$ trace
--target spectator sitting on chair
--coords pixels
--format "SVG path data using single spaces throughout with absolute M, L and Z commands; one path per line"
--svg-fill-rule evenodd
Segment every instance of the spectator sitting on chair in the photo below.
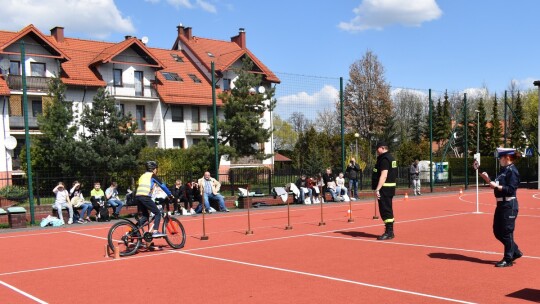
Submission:
M 71 204 L 68 191 L 65 189 L 64 184 L 63 182 L 59 182 L 57 186 L 53 189 L 53 193 L 56 195 L 55 204 L 56 207 L 58 212 L 59 218 L 63 223 L 63 219 L 62 208 L 65 207 L 68 209 L 69 215 L 68 224 L 72 224 L 73 222 L 73 208 Z
M 91 196 L 90 200 L 92 204 L 94 210 L 96 210 L 96 219 L 100 218 L 99 217 L 99 214 L 100 208 L 107 208 L 106 203 L 105 194 L 101 188 L 100 182 L 94 182 L 94 187 L 91 192 L 90 194 Z
M 117 183 L 112 181 L 110 187 L 106 189 L 105 194 L 109 206 L 113 207 L 115 211 L 113 212 L 112 217 L 114 218 L 118 218 L 121 210 L 124 204 L 118 197 Z
M 206 171 L 204 174 L 203 178 L 199 179 L 198 184 L 200 188 L 200 193 L 203 198 L 203 201 L 205 205 L 206 210 L 211 211 L 209 201 L 213 199 L 218 201 L 219 205 L 220 212 L 229 212 L 229 209 L 226 208 L 223 195 L 219 194 L 221 185 L 219 181 L 211 177 L 210 172 Z
M 193 208 L 193 204 L 192 197 L 188 193 L 188 185 L 183 185 L 181 180 L 177 179 L 174 186 L 170 190 L 174 197 L 173 203 L 174 205 L 174 210 L 176 215 L 190 215 L 195 213 Z M 180 207 L 180 202 L 184 202 L 184 207 Z
M 91 203 L 84 200 L 83 195 L 81 191 L 81 184 L 77 181 L 75 181 L 72 188 L 69 190 L 70 196 L 70 200 L 73 207 L 82 209 L 79 218 L 78 223 L 82 223 L 91 222 L 90 217 L 89 217 L 93 208 Z M 85 216 L 86 213 L 86 218 Z
M 335 187 L 335 183 L 332 188 L 331 185 L 329 187 L 329 183 L 335 182 L 335 177 L 333 173 L 332 172 L 331 168 L 327 168 L 325 174 L 322 175 L 323 180 L 324 184 L 323 189 L 323 193 L 329 192 L 331 194 L 332 200 L 332 201 L 336 202 L 337 200 L 337 196 Z
M 343 201 L 342 195 L 348 194 L 347 193 L 348 189 L 345 186 L 345 181 L 343 172 L 340 172 L 338 176 L 335 181 L 336 183 L 336 194 L 340 197 L 338 197 L 340 201 Z
M 299 190 L 300 194 L 298 199 L 298 203 L 303 204 L 305 203 L 305 194 L 308 194 L 308 196 L 311 202 L 312 196 L 312 191 L 313 190 L 308 187 L 308 182 L 305 174 L 302 174 L 300 178 L 295 182 L 295 184 Z

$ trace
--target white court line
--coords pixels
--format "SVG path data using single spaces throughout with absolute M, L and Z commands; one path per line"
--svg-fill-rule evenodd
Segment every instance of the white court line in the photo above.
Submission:
M 18 293 L 35 301 L 38 303 L 44 304 L 48 304 L 48 303 L 38 298 L 23 291 L 13 286 L 2 281 L 0 281 L 0 284 L 5 286 L 10 289 Z
M 470 302 L 451 298 L 443 297 L 417 292 L 394 288 L 378 285 L 357 281 L 350 280 L 334 277 L 313 273 L 289 269 L 258 264 L 223 258 L 208 256 L 192 253 L 177 251 L 175 253 L 208 259 L 255 267 L 260 268 L 307 276 L 330 280 L 340 282 L 385 290 L 395 292 L 418 296 L 459 303 L 465 303 L 470 304 L 475 302 Z
M 209 249 L 242 245 L 256 243 L 279 240 L 314 235 L 332 232 L 343 231 L 381 226 L 379 223 L 377 224 L 363 226 L 349 227 L 345 229 L 336 229 L 323 231 L 315 233 L 303 234 L 274 238 L 258 240 L 228 244 L 211 246 L 184 250 L 184 252 L 204 250 L 205 249 Z M 103 261 L 99 261 L 80 263 L 57 266 L 46 267 L 40 268 L 17 271 L 12 272 L 0 273 L 0 276 L 4 276 L 16 274 L 58 269 L 72 267 L 82 266 L 110 262 L 128 260 L 134 258 L 139 258 L 152 257 L 155 255 L 165 254 L 161 252 L 159 253 L 140 256 L 124 257 L 119 260 L 114 260 L 108 259 Z M 457 214 L 453 214 L 442 216 L 410 220 L 399 222 L 402 223 L 413 222 L 425 220 L 438 219 L 446 217 L 457 216 L 472 213 L 459 213 Z M 106 239 L 92 235 L 80 233 L 75 233 L 79 235 L 91 237 L 93 238 Z M 168 251 L 164 253 L 170 253 Z
M 441 246 L 427 245 L 407 243 L 396 242 L 390 241 L 386 241 L 382 242 L 378 240 L 365 239 L 359 238 L 342 237 L 338 236 L 313 235 L 312 235 L 309 236 L 317 237 L 337 239 L 343 240 L 356 241 L 369 242 L 381 244 L 386 244 L 406 246 L 437 249 L 456 251 L 470 252 L 483 254 L 496 255 L 500 255 L 500 252 L 487 251 L 468 249 L 448 247 Z M 540 259 L 540 257 L 534 256 L 527 256 L 523 256 L 524 257 L 532 259 Z

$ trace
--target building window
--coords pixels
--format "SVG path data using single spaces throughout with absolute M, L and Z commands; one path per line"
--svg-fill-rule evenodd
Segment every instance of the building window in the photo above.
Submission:
M 201 83 L 202 81 L 194 74 L 188 74 L 189 77 L 196 83 Z
M 173 138 L 173 148 L 177 148 L 182 149 L 184 148 L 184 138 Z
M 141 71 L 136 71 L 134 72 L 135 86 L 135 96 L 144 96 L 144 83 L 143 72 Z
M 122 70 L 120 69 L 113 69 L 113 85 L 117 87 L 119 87 L 123 86 L 122 77 Z
M 20 64 L 20 62 L 18 61 L 10 61 L 10 66 L 9 73 L 12 75 L 21 75 Z
M 224 78 L 223 81 L 223 90 L 230 90 L 231 88 L 231 79 L 228 79 Z
M 177 73 L 165 72 L 161 72 L 165 79 L 171 81 L 183 81 L 183 80 Z
M 208 124 L 212 124 L 213 120 L 213 107 L 208 107 L 207 110 L 207 120 Z M 216 117 L 218 117 L 219 109 L 216 108 Z
M 143 105 L 136 105 L 136 116 L 137 130 L 141 131 L 145 131 L 145 120 L 146 122 L 145 113 L 145 106 Z
M 201 140 L 202 139 L 196 138 L 195 137 L 192 141 L 192 144 L 195 145 L 199 144 Z
M 200 119 L 200 108 L 198 107 L 192 107 L 192 130 L 195 131 L 199 131 L 200 129 L 200 123 L 199 125 Z
M 40 100 L 32 100 L 32 113 L 33 117 L 37 117 L 37 116 L 42 114 L 42 101 Z
M 46 68 L 45 63 L 33 62 L 30 63 L 31 69 L 31 76 L 44 77 L 46 76 Z
M 172 121 L 175 122 L 183 122 L 184 118 L 183 117 L 183 107 L 178 105 L 172 105 L 171 107 L 171 111 Z

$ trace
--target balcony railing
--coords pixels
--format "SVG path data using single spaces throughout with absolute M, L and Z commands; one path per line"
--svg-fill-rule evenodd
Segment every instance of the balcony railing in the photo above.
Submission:
M 26 84 L 27 90 L 38 91 L 48 91 L 48 82 L 50 79 L 49 77 L 27 76 L 26 79 Z M 7 81 L 8 87 L 12 90 L 23 90 L 22 79 L 22 75 L 11 75 L 11 74 L 7 76 Z
M 22 129 L 25 127 L 24 122 L 24 116 L 10 116 L 9 119 L 10 128 L 13 129 Z M 38 127 L 37 120 L 37 118 L 30 115 L 29 114 L 28 121 L 28 125 L 30 129 L 34 129 Z
M 114 96 L 123 97 L 134 97 L 153 98 L 157 98 L 158 95 L 155 89 L 151 85 L 144 86 L 142 92 L 137 90 L 134 83 L 122 83 L 124 84 L 120 87 L 108 85 L 106 89 L 108 93 Z

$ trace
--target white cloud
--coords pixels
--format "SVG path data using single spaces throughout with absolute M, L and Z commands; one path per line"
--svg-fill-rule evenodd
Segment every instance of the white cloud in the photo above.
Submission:
M 123 17 L 121 13 L 112 0 L 50 0 L 46 1 L 34 0 L 0 0 L 0 5 L 2 13 L 2 18 L 0 18 L 0 28 L 10 30 L 17 31 L 32 23 L 46 34 L 48 30 L 56 26 L 66 27 L 66 31 L 84 33 L 96 38 L 105 38 L 113 32 L 126 33 L 134 33 L 135 29 L 129 17 Z
M 461 94 L 465 93 L 467 94 L 467 98 L 470 99 L 484 98 L 485 99 L 489 98 L 488 94 L 488 90 L 485 88 L 467 88 L 462 91 Z
M 518 88 L 523 90 L 534 89 L 535 87 L 533 83 L 535 81 L 539 80 L 539 78 L 538 78 L 528 77 L 530 78 L 520 79 L 513 79 L 512 81 L 516 83 Z
M 200 8 L 205 11 L 212 13 L 217 13 L 217 9 L 216 9 L 215 5 L 203 0 L 195 0 L 195 4 L 194 2 L 193 4 L 191 0 L 167 0 L 168 3 L 178 9 L 183 8 L 192 9 L 196 8 Z
M 400 24 L 406 26 L 419 26 L 424 22 L 438 19 L 442 14 L 442 12 L 434 0 L 363 0 L 361 4 L 353 10 L 355 17 L 348 22 L 343 22 L 339 23 L 338 27 L 346 31 L 355 32 L 373 29 L 382 30 L 384 27 L 395 24 Z
M 310 94 L 305 91 L 290 95 L 276 97 L 277 102 L 276 107 L 276 111 L 282 118 L 287 119 L 294 112 L 302 112 L 307 119 L 314 120 L 317 116 L 317 112 L 322 112 L 327 110 L 334 111 L 335 102 L 339 100 L 339 90 L 331 85 L 325 85 L 320 90 Z

